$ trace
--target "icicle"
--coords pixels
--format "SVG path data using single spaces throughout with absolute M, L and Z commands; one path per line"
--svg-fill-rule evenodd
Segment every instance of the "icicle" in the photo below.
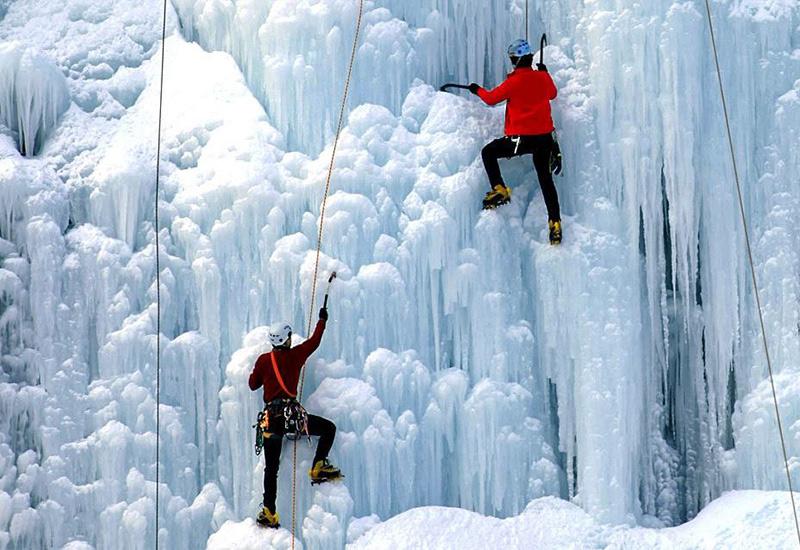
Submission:
M 17 133 L 17 143 L 21 154 L 31 157 L 40 152 L 48 136 L 56 126 L 59 118 L 68 108 L 70 101 L 65 78 L 52 62 L 43 56 L 12 42 L 0 45 L 0 122 Z

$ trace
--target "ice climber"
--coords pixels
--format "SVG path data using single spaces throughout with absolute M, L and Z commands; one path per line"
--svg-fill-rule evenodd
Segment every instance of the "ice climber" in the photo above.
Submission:
M 558 145 L 553 136 L 554 126 L 551 114 L 550 102 L 558 95 L 556 87 L 543 62 L 536 64 L 538 70 L 533 70 L 533 54 L 527 40 L 518 39 L 510 45 L 507 52 L 514 68 L 503 83 L 492 90 L 487 90 L 475 83 L 469 84 L 469 90 L 491 106 L 507 100 L 505 119 L 505 136 L 489 143 L 482 149 L 482 157 L 491 189 L 486 195 L 483 204 L 486 209 L 495 208 L 509 202 L 511 193 L 501 175 L 498 159 L 531 154 L 548 212 L 550 244 L 560 244 L 562 233 L 558 196 L 552 177 L 553 170 L 557 175 L 561 170 L 561 157 Z
M 296 389 L 302 367 L 313 352 L 319 347 L 328 317 L 327 309 L 323 307 L 319 313 L 319 320 L 311 337 L 295 347 L 291 348 L 292 328 L 287 322 L 274 323 L 269 329 L 269 339 L 273 347 L 271 352 L 260 355 L 249 378 L 250 389 L 255 391 L 263 386 L 264 411 L 259 415 L 257 427 L 262 438 L 257 438 L 263 445 L 265 458 L 263 505 L 256 522 L 267 527 L 279 528 L 279 516 L 276 509 L 277 477 L 284 434 L 320 436 L 313 462 L 313 466 L 309 472 L 312 484 L 341 478 L 341 472 L 328 461 L 328 454 L 334 441 L 336 427 L 330 420 L 314 415 L 308 414 L 296 399 Z

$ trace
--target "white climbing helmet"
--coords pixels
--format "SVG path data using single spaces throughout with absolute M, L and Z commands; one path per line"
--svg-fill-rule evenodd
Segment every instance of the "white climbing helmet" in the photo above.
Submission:
M 527 40 L 523 39 L 517 39 L 508 46 L 507 53 L 509 57 L 517 57 L 517 58 L 532 54 L 531 48 Z
M 292 327 L 286 322 L 278 322 L 271 325 L 269 329 L 269 339 L 273 347 L 278 347 L 287 343 L 292 334 Z

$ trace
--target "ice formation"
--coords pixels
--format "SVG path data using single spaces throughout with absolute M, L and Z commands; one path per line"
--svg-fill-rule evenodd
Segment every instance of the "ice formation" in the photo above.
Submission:
M 446 79 L 494 83 L 503 77 L 505 44 L 522 33 L 522 0 L 508 2 L 367 0 L 353 83 L 328 203 L 320 270 L 340 273 L 331 293 L 331 323 L 309 367 L 303 397 L 310 410 L 334 420 L 339 428 L 333 458 L 348 476 L 342 485 L 310 489 L 304 480 L 313 451 L 298 441 L 298 535 L 303 548 L 338 548 L 389 524 L 377 524 L 414 507 L 445 504 L 504 519 L 548 502 L 575 520 L 576 507 L 537 497 L 559 496 L 584 508 L 581 522 L 678 525 L 729 489 L 784 489 L 785 480 L 736 202 L 707 30 L 701 4 L 663 0 L 622 7 L 611 1 L 531 3 L 530 36 L 548 31 L 546 60 L 560 91 L 554 110 L 567 172 L 557 180 L 565 222 L 565 242 L 557 249 L 546 244 L 546 214 L 530 163 L 517 159 L 502 166 L 515 191 L 511 205 L 492 213 L 477 210 L 486 187 L 479 152 L 484 143 L 502 133 L 502 108 L 489 109 L 470 96 L 435 92 Z M 175 0 L 169 5 L 167 41 L 162 44 L 158 0 L 0 2 L 0 548 L 152 548 L 157 536 L 165 548 L 218 548 L 256 536 L 249 521 L 260 500 L 261 471 L 250 432 L 261 399 L 245 385 L 255 357 L 267 349 L 265 325 L 286 318 L 306 334 L 317 230 L 330 146 L 354 26 L 355 2 L 340 0 Z M 732 0 L 712 3 L 766 322 L 795 482 L 798 477 L 800 402 L 796 384 L 800 343 L 800 6 L 777 0 Z M 156 136 L 162 47 L 166 53 L 160 211 L 161 335 L 156 335 L 154 217 Z M 290 516 L 291 450 L 287 442 L 280 474 L 279 509 L 286 527 Z M 160 464 L 156 465 L 156 337 L 161 340 Z M 290 543 L 284 530 L 268 534 L 276 548 Z M 155 532 L 155 494 L 159 490 L 160 532 Z
M 70 103 L 65 79 L 58 69 L 45 57 L 12 42 L 0 46 L 0 107 L 0 123 L 16 134 L 19 150 L 25 155 L 30 156 L 40 151 L 46 139 Z

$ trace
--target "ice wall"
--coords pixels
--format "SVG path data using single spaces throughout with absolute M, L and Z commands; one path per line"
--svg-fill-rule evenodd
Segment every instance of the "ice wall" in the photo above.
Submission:
M 505 43 L 522 33 L 521 3 L 435 2 L 369 2 L 326 217 L 321 272 L 337 271 L 328 332 L 309 369 L 304 394 L 309 409 L 332 418 L 340 428 L 332 457 L 348 474 L 343 486 L 309 490 L 304 479 L 313 450 L 299 441 L 298 530 L 305 548 L 339 548 L 352 532 L 415 506 L 441 503 L 499 516 L 518 514 L 535 496 L 569 497 L 602 522 L 682 522 L 727 488 L 783 488 L 783 473 L 744 250 L 702 5 L 664 0 L 626 7 L 613 2 L 531 3 L 531 36 L 545 29 L 553 42 L 545 56 L 561 93 L 554 107 L 567 173 L 557 180 L 565 219 L 565 243 L 558 249 L 547 245 L 545 210 L 529 161 L 502 163 L 515 198 L 507 208 L 484 214 L 477 209 L 485 188 L 479 148 L 502 131 L 502 108 L 488 109 L 473 98 L 434 92 L 443 79 L 495 83 L 503 76 Z M 283 318 L 305 333 L 322 190 L 355 15 L 355 2 L 174 2 L 166 45 L 161 45 L 158 2 L 38 2 L 12 3 L 0 24 L 2 43 L 51 61 L 48 77 L 32 79 L 39 98 L 62 78 L 70 103 L 56 124 L 48 124 L 33 160 L 18 153 L 19 129 L 0 124 L 0 548 L 59 547 L 69 542 L 101 548 L 150 548 L 157 535 L 166 548 L 193 548 L 226 543 L 226 533 L 251 533 L 240 520 L 255 513 L 260 497 L 260 465 L 252 451 L 251 425 L 260 402 L 244 385 L 255 356 L 267 349 L 263 326 Z M 791 456 L 797 458 L 795 373 L 798 347 L 798 238 L 800 14 L 793 4 L 750 1 L 713 4 L 769 336 Z M 156 335 L 153 210 L 159 67 L 152 57 L 166 47 L 161 191 L 162 335 Z M 160 531 L 155 533 L 155 338 L 162 338 Z M 285 447 L 278 508 L 288 525 L 291 448 Z
M 227 51 L 236 59 L 254 93 L 265 106 L 274 124 L 286 137 L 290 147 L 317 153 L 329 142 L 334 130 L 354 32 L 358 2 L 343 0 L 321 2 L 314 0 L 272 0 L 265 2 L 229 2 L 214 0 L 177 0 L 174 4 L 179 16 L 184 37 L 199 42 L 205 49 Z M 395 2 L 386 0 L 366 0 L 364 4 L 363 31 L 354 72 L 356 83 L 348 99 L 351 108 L 363 103 L 377 103 L 397 111 L 415 77 L 434 83 L 447 78 L 468 81 L 497 81 L 504 75 L 503 56 L 510 34 L 524 36 L 524 0 L 490 3 L 465 0 Z M 538 22 L 538 13 L 532 13 L 530 25 L 533 29 Z

